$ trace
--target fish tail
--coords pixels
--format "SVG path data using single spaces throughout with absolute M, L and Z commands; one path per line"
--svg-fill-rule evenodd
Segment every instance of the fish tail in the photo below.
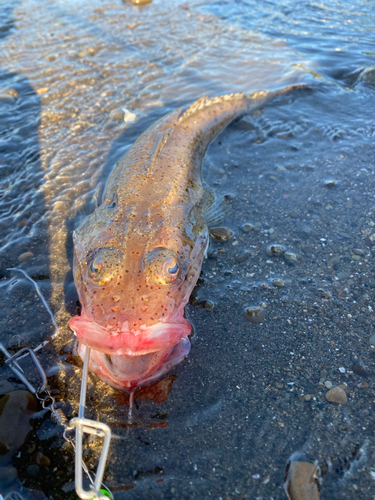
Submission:
M 252 110 L 270 102 L 280 97 L 289 95 L 295 93 L 299 91 L 308 91 L 312 90 L 311 85 L 303 84 L 293 84 L 274 91 L 264 91 L 264 90 L 247 93 L 243 93 L 241 97 L 245 101 L 244 106 L 243 113 L 248 112 Z M 240 98 L 240 94 L 237 94 L 239 98 Z
M 306 84 L 295 84 L 284 87 L 275 91 L 262 90 L 258 91 L 227 94 L 210 98 L 203 96 L 187 108 L 178 118 L 177 124 L 185 122 L 191 117 L 211 108 L 222 107 L 216 111 L 223 116 L 223 107 L 232 110 L 233 118 L 259 107 L 279 97 L 304 90 L 311 90 L 311 86 Z

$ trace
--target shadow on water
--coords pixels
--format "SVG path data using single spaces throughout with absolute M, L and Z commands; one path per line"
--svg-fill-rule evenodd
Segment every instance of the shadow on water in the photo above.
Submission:
M 2 305 L 0 316 L 2 325 L 0 341 L 8 348 L 26 345 L 35 346 L 40 338 L 40 316 L 44 317 L 45 312 L 36 304 L 35 291 L 30 283 L 19 274 L 6 271 L 10 267 L 24 267 L 23 262 L 32 267 L 27 270 L 35 280 L 41 282 L 48 279 L 48 249 L 43 238 L 38 237 L 38 226 L 42 225 L 41 216 L 44 212 L 44 202 L 42 193 L 38 189 L 43 182 L 43 172 L 41 171 L 38 129 L 40 122 L 40 99 L 28 81 L 23 75 L 0 68 L 0 254 L 0 298 Z M 19 479 L 13 460 L 31 429 L 30 420 L 35 414 L 37 403 L 35 397 L 23 389 L 22 385 L 15 378 L 9 377 L 9 372 L 5 370 L 1 372 L 0 389 L 0 492 L 5 498 L 20 499 L 45 499 L 44 493 L 27 490 Z M 16 1 L 0 1 L 0 51 L 3 40 L 12 33 L 14 26 L 13 12 L 20 2 Z M 33 263 L 42 258 L 43 266 Z M 48 299 L 48 289 L 43 291 L 44 296 Z M 36 341 L 30 340 L 37 334 Z
M 13 267 L 32 258 L 31 252 L 45 243 L 37 238 L 40 221 L 40 212 L 44 211 L 43 195 L 37 190 L 43 182 L 43 175 L 41 171 L 38 135 L 38 129 L 40 122 L 40 99 L 26 78 L 19 74 L 0 69 L 0 196 L 1 203 L 0 212 L 0 226 L 2 230 L 0 236 L 0 279 L 9 278 L 10 274 L 5 268 Z M 12 14 L 19 2 L 0 2 L 0 47 L 2 39 L 10 34 L 14 26 Z M 2 285 L 2 293 L 9 295 L 9 290 Z M 44 273 L 40 273 L 34 278 L 42 280 Z M 25 280 L 16 279 L 24 284 Z M 19 299 L 23 293 L 17 293 Z

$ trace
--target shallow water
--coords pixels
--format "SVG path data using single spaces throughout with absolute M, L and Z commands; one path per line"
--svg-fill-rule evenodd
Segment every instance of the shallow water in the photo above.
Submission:
M 214 242 L 187 311 L 195 332 L 189 357 L 158 387 L 138 393 L 130 426 L 127 397 L 90 377 L 87 416 L 109 423 L 114 433 L 105 480 L 117 498 L 183 499 L 283 499 L 285 465 L 292 455 L 319 465 L 321 499 L 373 499 L 375 471 L 374 408 L 375 349 L 370 342 L 373 320 L 375 219 L 373 141 L 375 130 L 374 8 L 372 2 L 212 1 L 156 1 L 141 7 L 118 1 L 0 1 L 0 248 L 1 340 L 12 352 L 23 345 L 34 347 L 55 330 L 31 282 L 5 268 L 20 267 L 36 280 L 60 327 L 58 338 L 38 355 L 47 372 L 51 388 L 69 418 L 77 413 L 81 367 L 67 323 L 77 310 L 77 298 L 71 274 L 72 231 L 95 206 L 94 193 L 129 146 L 152 122 L 170 111 L 203 95 L 276 88 L 298 81 L 313 84 L 313 91 L 282 99 L 232 124 L 211 145 L 203 166 L 204 177 L 220 197 L 225 196 L 231 207 L 224 224 L 235 233 L 227 243 Z M 0 488 L 4 495 L 16 490 L 25 498 L 74 498 L 72 453 L 48 415 L 31 420 L 33 428 L 22 445 L 0 459 Z M 347 384 L 348 401 L 344 406 L 328 402 L 325 397 L 329 384 Z M 272 243 L 281 243 L 297 258 L 270 257 L 265 250 Z M 8 371 L 1 369 L 1 390 L 22 387 Z M 248 306 L 262 306 L 263 321 L 253 324 L 244 313 Z M 9 434 L 30 428 L 9 420 Z M 87 461 L 95 465 L 97 448 L 92 442 Z M 29 361 L 22 362 L 26 372 L 38 380 Z M 248 233 L 243 228 L 248 222 L 254 226 Z

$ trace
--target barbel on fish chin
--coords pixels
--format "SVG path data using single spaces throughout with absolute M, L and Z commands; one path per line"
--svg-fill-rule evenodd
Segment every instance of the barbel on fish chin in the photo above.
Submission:
M 92 348 L 89 368 L 107 383 L 124 391 L 131 391 L 155 381 L 186 357 L 190 349 L 191 325 L 184 316 L 184 308 L 197 281 L 208 244 L 208 219 L 212 217 L 214 199 L 211 191 L 203 186 L 201 175 L 202 160 L 209 143 L 234 118 L 263 106 L 275 98 L 302 89 L 307 89 L 305 85 L 294 85 L 274 92 L 262 91 L 246 94 L 233 94 L 212 98 L 203 97 L 186 109 L 178 109 L 159 120 L 141 135 L 111 173 L 104 192 L 102 204 L 85 220 L 74 234 L 74 279 L 82 306 L 81 316 L 74 316 L 69 324 L 79 340 L 79 355 L 83 356 L 85 349 L 83 344 Z

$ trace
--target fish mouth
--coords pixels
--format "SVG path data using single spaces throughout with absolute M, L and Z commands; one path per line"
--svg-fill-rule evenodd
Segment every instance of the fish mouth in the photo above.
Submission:
M 186 357 L 190 350 L 190 339 L 183 337 L 176 345 L 159 351 L 137 356 L 119 356 L 111 355 L 92 349 L 90 353 L 89 368 L 95 374 L 102 380 L 112 386 L 125 392 L 132 392 L 138 388 L 149 385 L 158 380 Z M 86 349 L 84 345 L 79 342 L 78 349 L 78 353 L 83 360 Z
M 69 325 L 81 343 L 93 349 L 112 356 L 140 356 L 173 347 L 180 342 L 182 338 L 187 337 L 191 332 L 191 326 L 188 320 L 183 317 L 183 306 L 181 311 L 177 311 L 163 322 L 159 322 L 148 327 L 142 324 L 137 330 L 130 332 L 127 327 L 127 322 L 116 328 L 111 327 L 111 329 L 103 327 L 89 317 L 85 312 L 80 316 L 75 316 L 71 318 Z

